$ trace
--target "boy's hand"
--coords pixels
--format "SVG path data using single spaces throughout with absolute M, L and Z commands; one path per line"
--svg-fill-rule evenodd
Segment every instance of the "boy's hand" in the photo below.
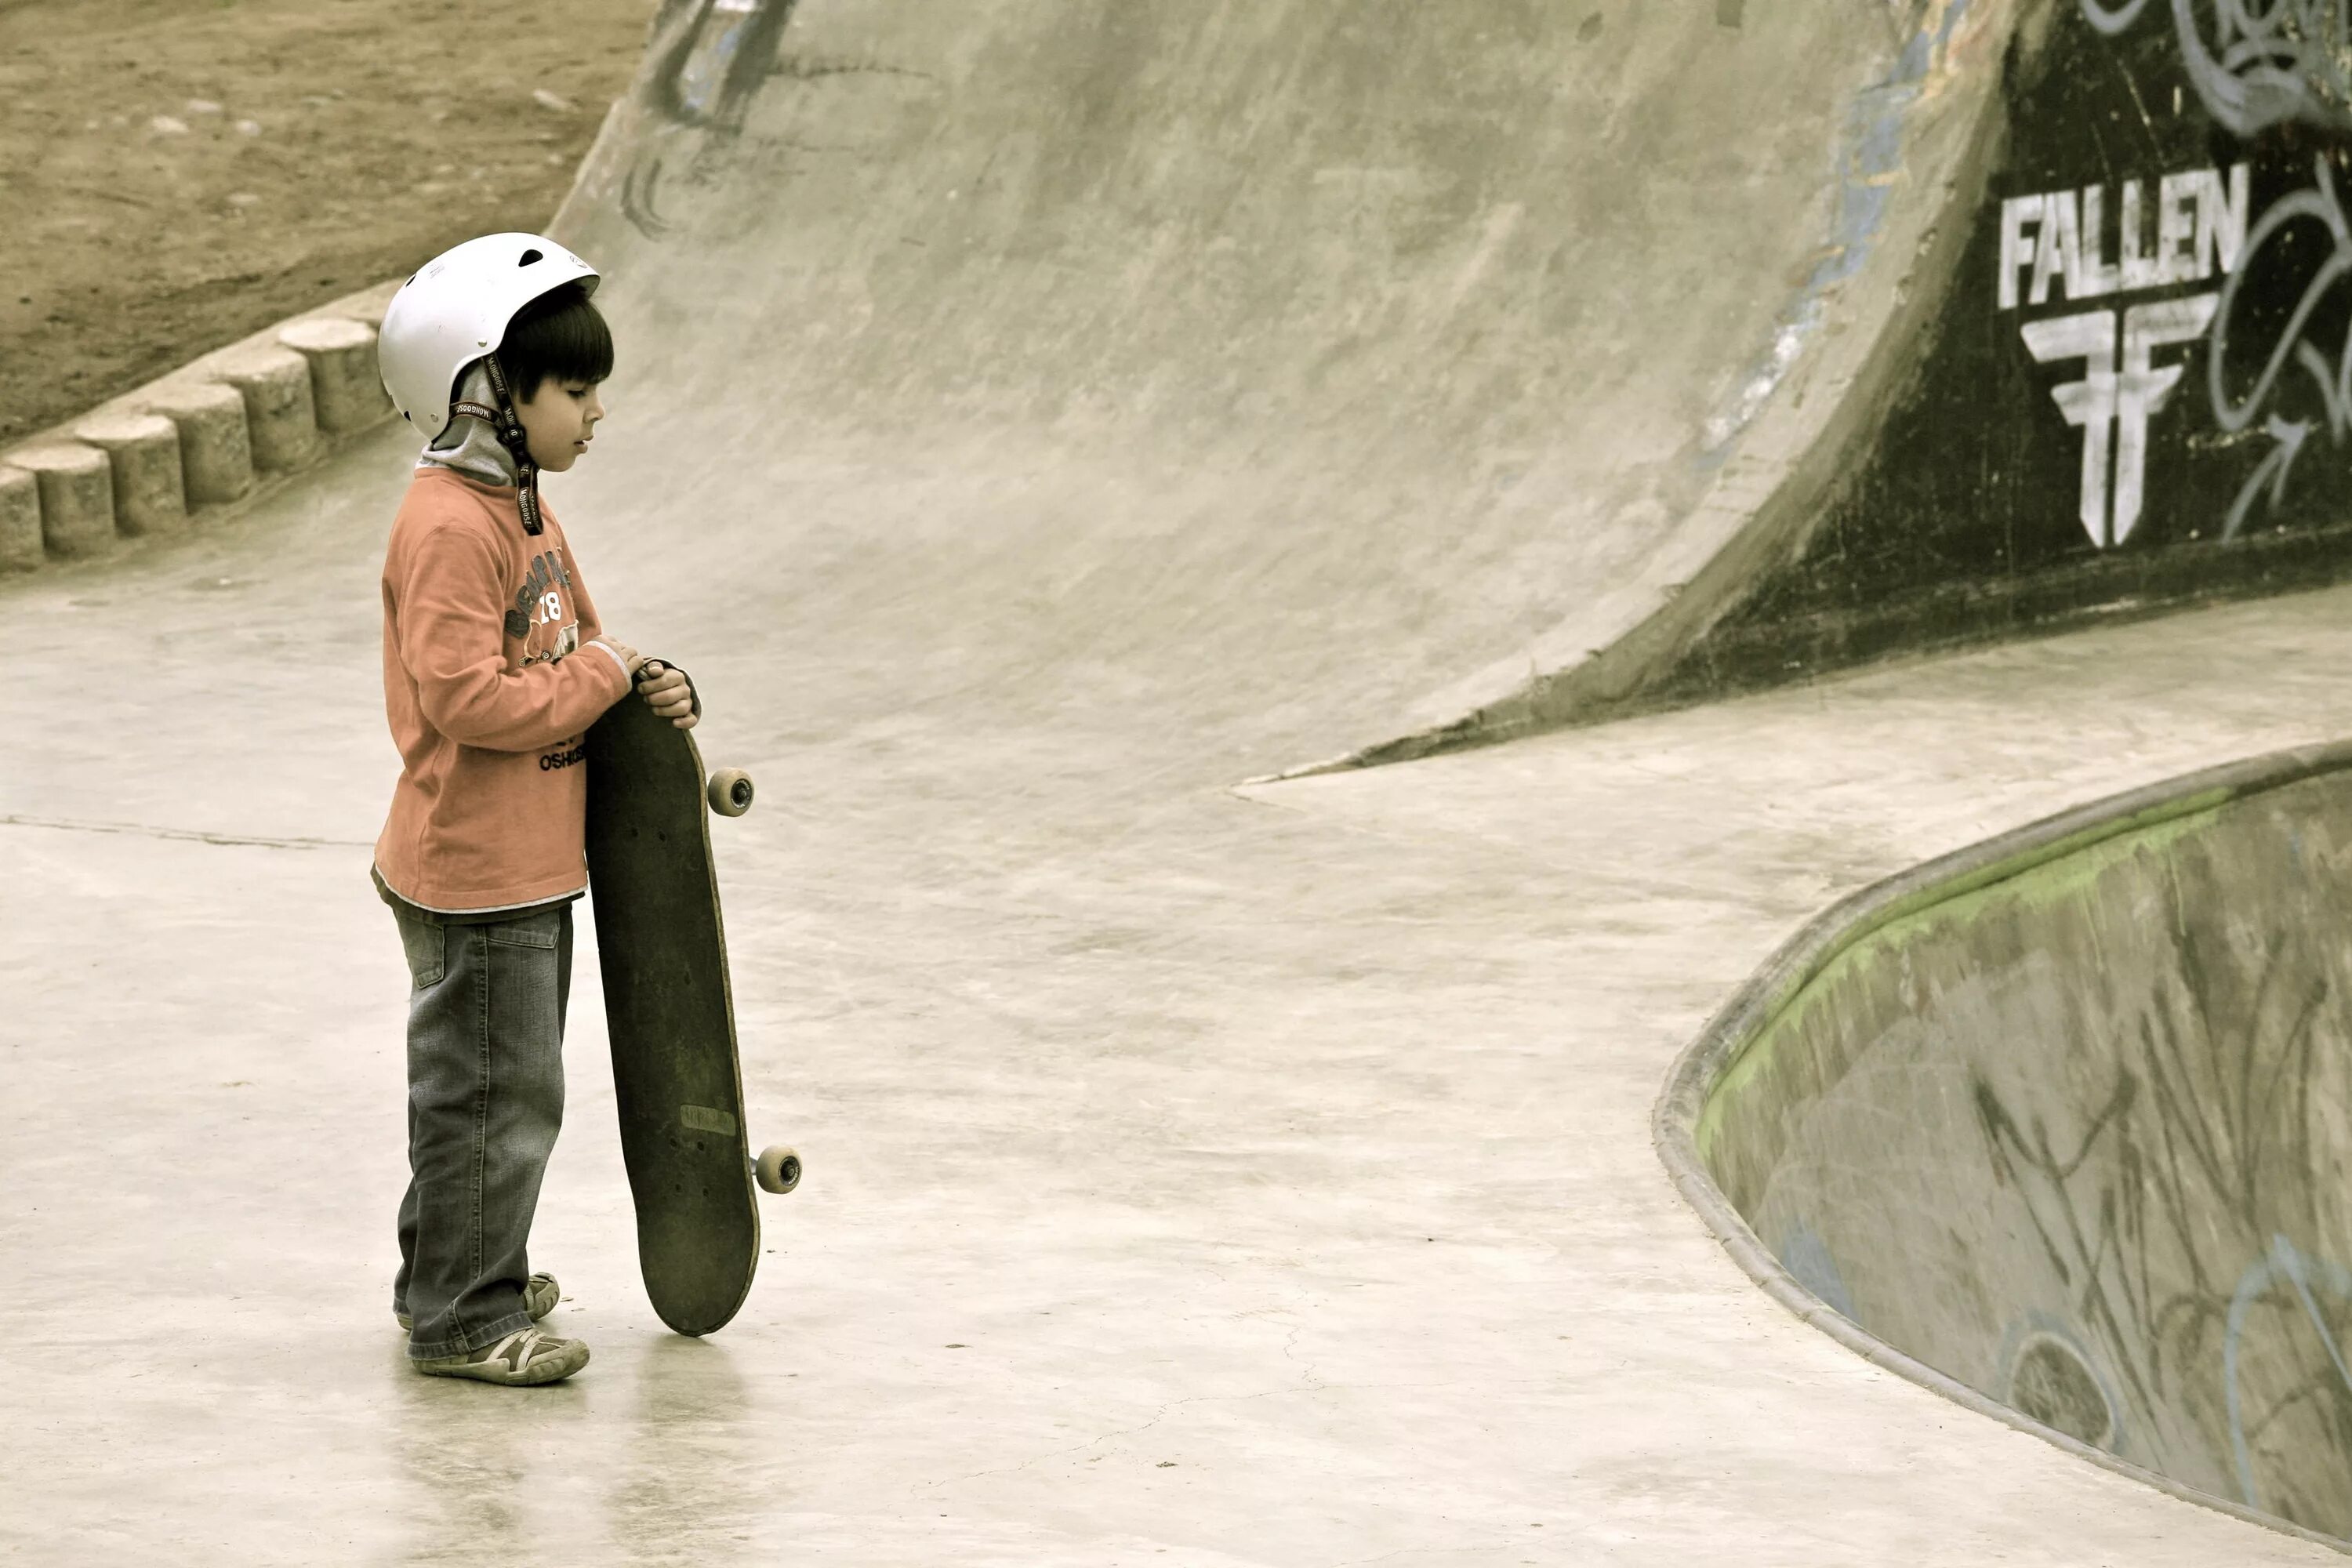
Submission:
M 657 714 L 682 730 L 690 729 L 697 723 L 691 688 L 684 674 L 654 659 L 645 660 L 636 672 L 638 690 Z
M 646 660 L 637 651 L 619 639 L 608 635 L 601 635 L 594 640 L 604 645 L 621 658 L 627 677 L 634 682 Z

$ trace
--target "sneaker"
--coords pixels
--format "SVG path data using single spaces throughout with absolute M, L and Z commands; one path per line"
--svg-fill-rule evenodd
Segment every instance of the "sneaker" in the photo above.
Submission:
M 530 1318 L 534 1321 L 544 1319 L 560 1301 L 560 1289 L 555 1279 L 551 1274 L 533 1274 L 527 1282 L 523 1293 L 524 1304 Z M 403 1331 L 413 1329 L 412 1316 L 405 1311 L 394 1310 L 395 1321 Z
M 546 1384 L 569 1377 L 589 1363 L 589 1349 L 583 1341 L 557 1338 L 534 1326 L 517 1331 L 484 1349 L 455 1356 L 413 1361 L 415 1371 L 429 1375 L 468 1378 L 504 1385 L 525 1386 Z

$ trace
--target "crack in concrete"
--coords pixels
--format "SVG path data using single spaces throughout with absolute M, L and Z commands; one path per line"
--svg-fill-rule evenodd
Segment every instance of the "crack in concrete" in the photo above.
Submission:
M 1295 1395 L 1302 1391 L 1292 1385 L 1244 1395 L 1209 1395 L 1191 1396 L 1161 1405 L 1150 1420 L 1131 1427 L 1114 1430 L 1078 1444 L 1036 1455 L 1018 1464 L 921 1484 L 924 1490 L 992 1477 L 1017 1473 L 1051 1459 L 1084 1452 L 1120 1436 L 1131 1436 L 1155 1426 L 1179 1407 L 1196 1403 L 1224 1402 L 1240 1403 L 1279 1395 Z
M 1517 1537 L 1497 1537 L 1489 1542 L 1459 1546 L 1407 1546 L 1365 1558 L 1352 1559 L 1331 1564 L 1329 1568 L 1361 1568 L 1367 1564 L 1381 1563 L 1410 1553 L 1433 1555 L 1493 1552 L 1505 1549 Z
M 1316 1373 L 1312 1365 L 1299 1359 L 1296 1352 L 1297 1342 L 1306 1325 L 1290 1327 L 1284 1342 L 1283 1352 L 1286 1359 L 1291 1361 L 1299 1367 L 1301 1377 L 1307 1388 L 1314 1392 L 1322 1392 L 1327 1386 Z
M 838 76 L 870 75 L 905 77 L 936 83 L 940 79 L 934 72 L 870 61 L 819 58 L 787 58 L 777 61 L 770 69 L 769 76 L 806 81 Z
M 1121 1436 L 1132 1436 L 1158 1426 L 1174 1411 L 1187 1405 L 1206 1403 L 1244 1403 L 1280 1396 L 1318 1396 L 1337 1393 L 1365 1391 L 1457 1389 L 1466 1385 L 1461 1379 L 1447 1379 L 1435 1382 L 1328 1384 L 1314 1380 L 1311 1369 L 1301 1367 L 1307 1383 L 1235 1395 L 1197 1395 L 1171 1401 L 1158 1407 L 1151 1418 L 1136 1426 L 1104 1433 L 1084 1442 L 1034 1455 L 1020 1463 L 924 1483 L 912 1489 L 933 1490 L 950 1485 L 1021 1472 L 1053 1459 L 1084 1452 Z M 1530 1386 L 1550 1380 L 1540 1378 L 1507 1379 L 1483 1387 L 1512 1388 Z
M 127 835 L 231 847 L 253 847 L 304 850 L 331 847 L 373 848 L 373 844 L 362 841 L 301 837 L 278 837 L 242 835 L 128 823 L 100 822 L 21 814 L 0 814 L 0 826 L 21 826 L 63 831 Z

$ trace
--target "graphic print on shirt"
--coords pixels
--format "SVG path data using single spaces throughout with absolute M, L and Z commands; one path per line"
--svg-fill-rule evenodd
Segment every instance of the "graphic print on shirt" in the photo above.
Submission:
M 557 661 L 575 650 L 579 643 L 578 619 L 568 592 L 572 580 L 560 548 L 535 556 L 505 618 L 505 631 L 509 639 L 521 643 L 519 661 L 524 665 Z

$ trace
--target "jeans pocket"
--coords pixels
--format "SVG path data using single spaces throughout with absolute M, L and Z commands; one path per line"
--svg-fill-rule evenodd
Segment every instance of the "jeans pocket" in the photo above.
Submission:
M 480 928 L 487 942 L 504 945 L 550 950 L 558 947 L 563 910 L 547 911 L 520 920 L 486 924 Z
M 404 952 L 415 989 L 422 990 L 437 983 L 444 975 L 446 965 L 445 928 L 401 917 L 398 921 Z

